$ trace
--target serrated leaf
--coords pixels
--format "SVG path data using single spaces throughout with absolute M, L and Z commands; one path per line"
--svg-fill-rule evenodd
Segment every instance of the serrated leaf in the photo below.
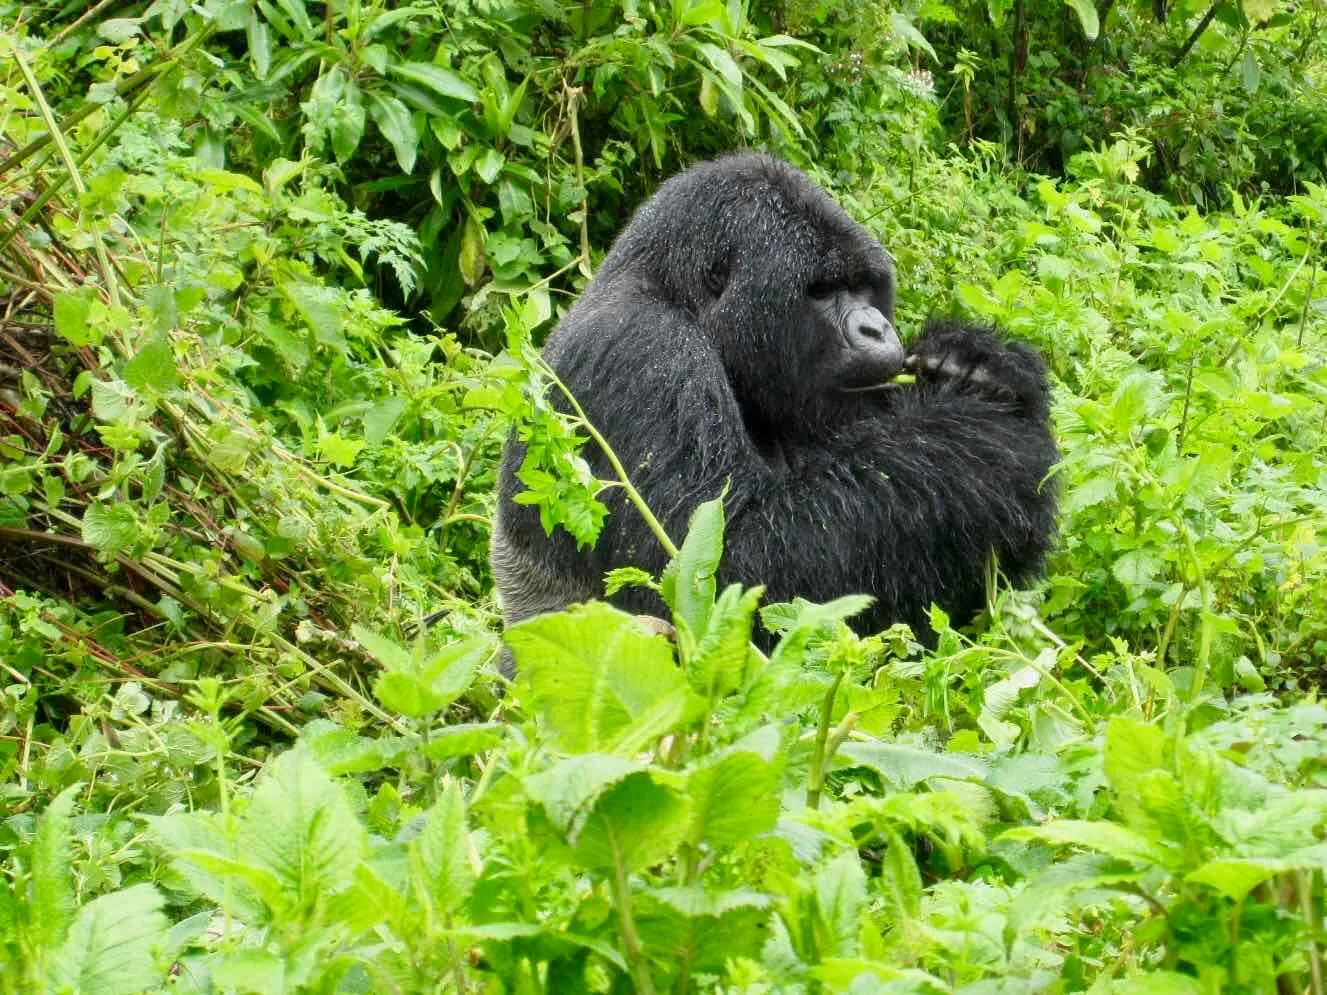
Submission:
M 647 949 L 669 951 L 672 956 L 685 961 L 693 971 L 721 974 L 732 959 L 740 957 L 756 958 L 767 939 L 772 902 L 768 896 L 749 890 L 716 891 L 711 888 L 694 886 L 650 889 L 633 898 L 642 945 Z
M 1016 828 L 1004 834 L 1002 838 L 1022 840 L 1037 840 L 1057 846 L 1072 845 L 1095 851 L 1108 856 L 1138 864 L 1171 867 L 1177 863 L 1177 856 L 1155 841 L 1118 824 L 1100 821 L 1074 820 L 1058 820 L 1040 826 Z
M 708 758 L 690 774 L 686 789 L 691 811 L 687 840 L 695 845 L 705 842 L 719 850 L 730 847 L 773 828 L 779 815 L 779 765 L 776 761 L 781 741 L 775 727 L 766 727 L 751 734 L 713 758 Z
M 56 945 L 63 937 L 73 915 L 74 903 L 70 819 L 74 801 L 80 790 L 80 785 L 70 785 L 54 798 L 38 818 L 29 858 L 31 865 L 27 918 L 31 938 L 37 949 L 53 954 Z
M 163 902 L 155 888 L 147 883 L 98 897 L 80 909 L 58 954 L 51 972 L 52 990 L 92 993 L 96 995 L 127 995 L 156 988 L 166 981 L 165 971 L 156 958 L 169 924 L 161 910 Z
M 932 752 L 916 747 L 874 741 L 845 743 L 839 750 L 838 755 L 847 758 L 855 765 L 866 766 L 877 772 L 892 788 L 906 790 L 935 777 L 963 780 L 984 781 L 987 771 L 986 766 L 978 761 L 958 754 Z
M 106 555 L 116 555 L 126 552 L 139 537 L 140 527 L 132 506 L 123 502 L 112 505 L 90 504 L 84 511 L 81 533 L 84 542 Z
M 588 754 L 570 758 L 525 781 L 530 797 L 542 805 L 551 822 L 560 830 L 578 866 L 593 869 L 619 866 L 635 871 L 668 858 L 682 841 L 688 824 L 688 805 L 673 775 L 648 770 L 642 764 L 619 757 L 602 754 Z
M 351 883 L 355 866 L 362 858 L 366 847 L 365 833 L 342 787 L 318 764 L 307 747 L 300 744 L 270 762 L 251 798 L 236 836 L 236 852 L 245 864 L 268 874 L 281 885 L 281 904 L 309 910 Z
M 445 709 L 469 688 L 478 667 L 492 652 L 491 637 L 481 636 L 461 641 L 417 657 L 413 654 L 404 662 L 396 662 L 374 684 L 374 695 L 388 708 L 400 714 L 415 718 L 423 717 Z M 392 658 L 399 661 L 399 655 Z
M 631 755 L 672 730 L 682 719 L 689 703 L 689 689 L 666 639 L 646 631 L 634 617 L 602 603 L 589 603 L 561 613 L 535 617 L 508 628 L 503 637 L 515 656 L 522 683 L 530 688 L 530 703 L 543 721 L 551 741 L 567 752 L 618 752 Z
M 686 536 L 676 556 L 668 563 L 661 576 L 660 585 L 663 598 L 675 615 L 685 622 L 691 632 L 698 634 L 703 632 L 715 599 L 717 585 L 715 577 L 722 555 L 725 519 L 722 497 L 699 504 L 691 516 Z
M 163 334 L 152 337 L 126 365 L 123 374 L 124 381 L 140 393 L 152 392 L 158 394 L 164 394 L 174 389 L 178 384 L 177 369 L 169 338 Z
M 428 812 L 423 830 L 410 843 L 408 851 L 412 889 L 433 915 L 443 918 L 449 917 L 459 909 L 469 896 L 474 884 L 475 875 L 470 863 L 471 842 L 466 823 L 466 808 L 458 785 L 454 781 Z

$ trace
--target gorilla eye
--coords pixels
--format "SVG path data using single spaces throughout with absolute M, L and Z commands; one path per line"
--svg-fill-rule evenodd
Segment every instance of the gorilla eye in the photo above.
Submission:
M 807 289 L 807 294 L 812 298 L 818 300 L 824 300 L 829 298 L 837 292 L 838 288 L 836 284 L 827 280 L 818 280 L 811 283 Z

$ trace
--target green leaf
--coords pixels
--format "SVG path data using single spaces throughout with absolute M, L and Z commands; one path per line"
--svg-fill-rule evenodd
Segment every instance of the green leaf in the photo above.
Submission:
M 98 897 L 79 910 L 51 971 L 52 989 L 106 995 L 127 995 L 157 988 L 167 982 L 165 965 L 158 962 L 158 953 L 170 924 L 162 912 L 163 899 L 151 884 L 140 884 Z
M 876 741 L 845 743 L 838 751 L 839 756 L 848 758 L 854 765 L 867 766 L 876 772 L 895 790 L 906 790 L 935 777 L 982 782 L 987 776 L 987 767 L 978 761 L 958 754 L 932 752 L 920 748 Z
M 267 23 L 260 18 L 256 10 L 249 10 L 246 22 L 246 35 L 249 57 L 256 78 L 263 81 L 271 69 L 271 33 Z
M 298 744 L 269 764 L 250 800 L 237 836 L 236 852 L 247 864 L 270 873 L 282 885 L 282 900 L 311 913 L 324 899 L 350 885 L 356 864 L 362 859 L 366 846 L 365 834 L 342 787 L 333 781 L 306 746 Z
M 1077 15 L 1085 37 L 1089 41 L 1094 41 L 1098 36 L 1100 27 L 1098 14 L 1092 0 L 1065 0 L 1066 4 L 1072 8 Z
M 56 946 L 64 936 L 73 914 L 74 904 L 70 819 L 75 798 L 80 794 L 80 785 L 70 785 L 54 798 L 38 819 L 30 853 L 31 872 L 26 915 L 29 934 L 35 947 L 45 953 L 53 954 Z
M 96 299 L 96 290 L 91 287 L 82 287 L 76 290 L 58 293 L 54 299 L 53 314 L 55 330 L 63 338 L 75 347 L 94 346 L 102 342 L 103 332 L 102 327 L 91 325 L 89 319 L 93 303 Z
M 1144 596 L 1159 583 L 1168 570 L 1168 563 L 1158 552 L 1148 549 L 1136 549 L 1124 553 L 1116 558 L 1112 566 L 1112 574 L 1124 587 L 1132 599 Z
M 749 735 L 720 754 L 706 760 L 690 774 L 686 789 L 692 813 L 686 839 L 694 845 L 706 843 L 720 851 L 772 829 L 779 815 L 780 738 L 776 727 L 768 726 Z
M 621 866 L 628 870 L 638 870 L 668 858 L 683 840 L 688 824 L 688 803 L 676 786 L 677 776 L 648 770 L 638 762 L 603 754 L 589 754 L 569 758 L 526 780 L 529 796 L 543 807 L 551 822 L 560 830 L 578 866 L 593 869 Z
M 867 883 L 860 859 L 855 851 L 845 849 L 817 872 L 812 880 L 820 928 L 817 932 L 816 960 L 832 956 L 852 956 L 859 952 L 858 936 L 863 920 L 867 913 Z
M 365 442 L 371 447 L 375 448 L 381 445 L 402 414 L 406 406 L 405 398 L 392 397 L 378 403 L 368 410 L 363 417 L 364 434 Z
M 1058 846 L 1068 845 L 1081 847 L 1136 864 L 1170 867 L 1176 865 L 1177 857 L 1158 843 L 1121 825 L 1104 821 L 1058 820 L 1043 825 L 1016 828 L 1003 834 L 1002 839 L 1035 840 Z
M 664 569 L 660 581 L 661 592 L 665 602 L 692 633 L 699 634 L 705 631 L 716 593 L 716 574 L 722 555 L 725 519 L 722 497 L 700 504 L 692 514 L 685 539 L 677 554 Z
M 1255 887 L 1289 868 L 1285 861 L 1269 858 L 1222 857 L 1207 862 L 1185 876 L 1185 882 L 1210 886 L 1231 900 L 1242 901 Z
M 364 440 L 346 438 L 336 432 L 328 432 L 320 422 L 317 442 L 320 455 L 334 466 L 340 468 L 347 468 L 353 466 L 360 452 L 366 444 Z
M 177 371 L 170 340 L 164 333 L 152 337 L 126 365 L 123 374 L 123 380 L 140 393 L 166 394 L 178 386 Z
M 769 896 L 750 890 L 721 890 L 692 886 L 649 889 L 633 899 L 642 945 L 648 950 L 667 951 L 670 955 L 669 966 L 683 961 L 695 972 L 722 974 L 735 958 L 757 959 L 768 937 L 771 901 Z
M 470 863 L 471 843 L 466 824 L 466 810 L 459 784 L 454 781 L 429 811 L 422 832 L 410 842 L 408 851 L 412 889 L 434 916 L 445 918 L 458 911 L 469 896 L 474 884 L 474 874 Z
M 1245 49 L 1240 68 L 1242 86 L 1248 95 L 1253 95 L 1259 88 L 1261 76 L 1259 65 L 1252 46 Z
M 389 709 L 403 715 L 418 718 L 436 713 L 446 708 L 469 688 L 479 665 L 493 653 L 492 637 L 484 636 L 474 637 L 445 646 L 435 651 L 401 657 L 406 652 L 386 641 L 356 626 L 353 630 L 362 642 L 366 636 L 373 640 L 364 644 L 382 661 L 391 660 L 390 667 L 375 683 L 374 695 Z
M 379 130 L 392 146 L 399 166 L 404 173 L 411 173 L 417 158 L 419 136 L 409 109 L 396 97 L 369 92 L 369 113 Z
M 127 552 L 137 540 L 140 534 L 140 527 L 132 506 L 123 502 L 111 505 L 89 504 L 84 512 L 81 532 L 83 540 L 103 554 L 113 556 Z
M 566 752 L 607 752 L 635 754 L 681 723 L 691 698 L 685 679 L 676 666 L 668 640 L 648 632 L 634 617 L 602 603 L 589 603 L 564 612 L 532 618 L 507 629 L 503 637 L 514 653 L 522 683 L 530 688 L 530 702 L 546 726 L 550 741 Z
M 338 348 L 345 349 L 343 306 L 344 302 L 341 293 L 334 288 L 320 284 L 277 278 L 277 288 L 285 299 L 292 305 L 320 343 Z
M 685 655 L 687 679 L 697 693 L 711 703 L 746 686 L 753 655 L 750 644 L 755 614 L 764 588 L 757 587 L 744 592 L 736 585 L 729 585 L 718 599 L 708 619 L 706 629 L 692 645 L 689 631 L 684 629 L 680 638 L 685 640 L 687 651 Z
M 472 103 L 478 101 L 479 95 L 473 86 L 451 70 L 434 64 L 421 62 L 402 62 L 390 64 L 387 68 L 389 72 L 403 79 L 416 83 L 441 96 Z

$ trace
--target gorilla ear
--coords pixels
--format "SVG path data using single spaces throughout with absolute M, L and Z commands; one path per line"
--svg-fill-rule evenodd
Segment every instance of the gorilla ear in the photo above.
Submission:
M 726 288 L 730 273 L 730 260 L 726 257 L 714 262 L 703 276 L 703 284 L 706 291 L 711 297 L 716 299 L 721 296 Z

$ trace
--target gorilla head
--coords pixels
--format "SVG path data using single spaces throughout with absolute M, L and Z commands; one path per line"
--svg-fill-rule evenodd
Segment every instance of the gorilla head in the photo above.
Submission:
M 893 325 L 894 292 L 892 266 L 882 247 L 820 190 L 789 165 L 760 155 L 741 155 L 699 165 L 664 184 L 621 234 L 595 282 L 603 286 L 635 273 L 656 282 L 661 296 L 683 307 L 712 342 L 747 420 L 776 427 L 798 425 L 834 406 L 839 391 L 884 383 L 901 369 L 905 355 Z
M 1049 429 L 1046 367 L 1032 350 L 955 322 L 931 325 L 906 358 L 893 324 L 894 283 L 890 260 L 879 244 L 799 171 L 763 155 L 742 154 L 699 165 L 667 181 L 620 235 L 593 281 L 546 343 L 545 356 L 623 461 L 633 482 L 672 535 L 681 537 L 694 506 L 728 489 L 724 582 L 765 583 L 772 598 L 823 600 L 858 591 L 874 595 L 875 608 L 857 621 L 866 630 L 905 620 L 925 635 L 928 605 L 936 601 L 960 624 L 982 605 L 987 564 L 993 554 L 1015 582 L 1033 577 L 1053 536 L 1055 496 L 1042 482 L 1057 455 Z M 524 447 L 513 438 L 504 456 L 492 561 L 507 622 L 600 595 L 603 572 L 628 563 L 658 571 L 665 555 L 617 489 L 608 493 L 611 516 L 595 550 L 578 550 L 564 533 L 543 534 L 536 509 L 514 504 Z M 660 606 L 649 591 L 630 590 L 614 597 L 624 608 L 657 613 Z M 918 375 L 914 386 L 880 388 L 906 365 Z

